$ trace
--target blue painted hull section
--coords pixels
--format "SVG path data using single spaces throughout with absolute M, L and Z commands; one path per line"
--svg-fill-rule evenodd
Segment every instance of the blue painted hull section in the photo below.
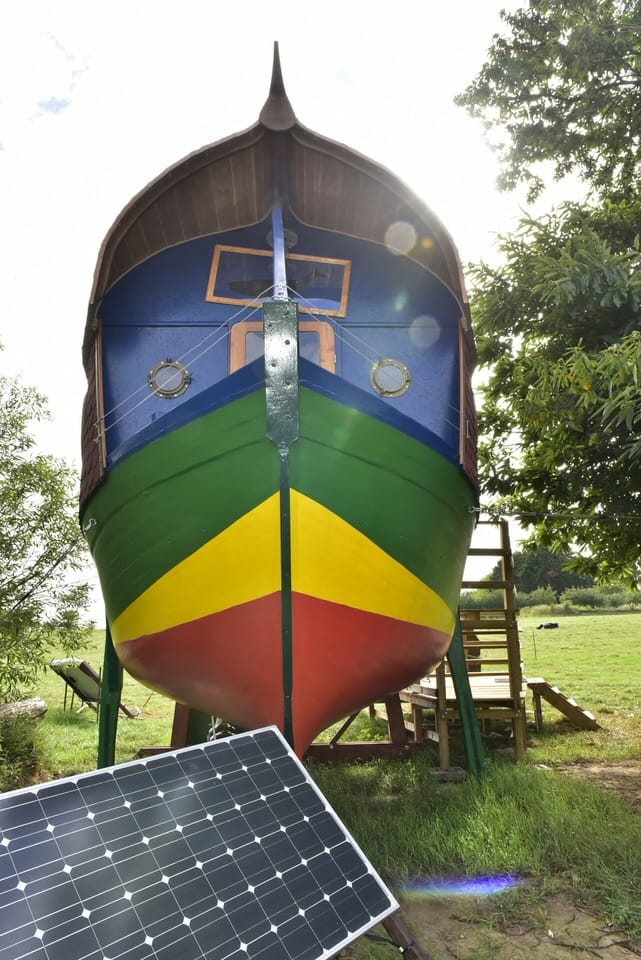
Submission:
M 112 453 L 108 466 L 110 467 L 157 439 L 213 410 L 263 387 L 265 382 L 263 358 L 259 358 L 210 388 L 198 394 L 153 422 L 123 443 Z M 434 433 L 393 408 L 377 397 L 369 394 L 301 357 L 299 363 L 299 379 L 301 384 L 350 408 L 361 411 L 395 428 L 419 441 L 444 456 L 453 463 L 458 463 L 457 453 Z
M 168 430 L 253 389 L 264 380 L 262 359 L 230 375 L 229 328 L 238 320 L 261 319 L 261 309 L 208 301 L 205 296 L 213 252 L 217 243 L 264 249 L 270 224 L 266 222 L 251 227 L 197 239 L 161 251 L 123 276 L 105 296 L 99 310 L 102 338 L 107 468 Z M 316 390 L 390 423 L 458 463 L 460 406 L 459 339 L 460 304 L 445 285 L 417 262 L 391 254 L 384 245 L 298 225 L 298 250 L 312 256 L 349 259 L 352 271 L 347 317 L 329 319 L 335 335 L 336 369 L 334 375 L 301 359 L 301 378 Z M 159 362 L 169 357 L 181 360 L 190 370 L 192 381 L 185 393 L 171 400 L 153 394 L 146 381 L 148 372 Z M 409 390 L 401 396 L 383 399 L 370 384 L 371 364 L 383 357 L 397 357 L 409 368 L 412 378 Z M 303 311 L 300 319 L 311 319 Z

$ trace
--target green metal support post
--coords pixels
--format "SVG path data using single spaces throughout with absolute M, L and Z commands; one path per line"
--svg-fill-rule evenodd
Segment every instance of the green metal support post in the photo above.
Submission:
M 456 622 L 454 635 L 447 655 L 461 719 L 463 730 L 465 752 L 470 773 L 479 777 L 483 775 L 485 759 L 479 725 L 471 690 L 465 658 L 460 614 L 459 610 Z
M 110 628 L 107 621 L 106 628 L 99 717 L 98 768 L 115 765 L 115 748 L 119 709 L 121 698 L 123 678 L 122 667 L 114 649 Z

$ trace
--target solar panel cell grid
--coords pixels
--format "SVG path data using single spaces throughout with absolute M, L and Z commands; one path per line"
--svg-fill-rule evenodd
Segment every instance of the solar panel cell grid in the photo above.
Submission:
M 290 960 L 323 960 L 397 909 L 396 902 L 308 776 L 276 728 L 269 728 L 196 747 L 0 796 L 0 960 Z

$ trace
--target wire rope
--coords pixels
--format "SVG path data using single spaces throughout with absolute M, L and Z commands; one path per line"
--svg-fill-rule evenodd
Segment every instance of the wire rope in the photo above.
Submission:
M 259 308 L 257 305 L 244 305 L 200 340 L 185 350 L 183 354 L 176 358 L 176 362 L 192 366 L 229 335 L 232 322 L 244 314 L 247 319 L 255 314 Z M 146 381 L 103 414 L 94 424 L 98 428 L 97 441 L 110 430 L 129 416 L 137 409 L 156 395 L 152 392 L 147 393 L 139 401 L 114 420 L 107 425 L 106 421 L 117 411 L 129 403 L 142 392 L 148 389 L 149 385 Z M 271 288 L 267 287 L 263 292 L 259 294 L 257 299 L 261 299 Z M 198 353 L 194 353 L 210 341 L 213 340 Z

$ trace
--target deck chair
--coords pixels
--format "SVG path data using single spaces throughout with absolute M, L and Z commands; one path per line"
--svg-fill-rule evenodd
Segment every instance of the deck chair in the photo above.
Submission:
M 63 708 L 66 709 L 69 690 L 71 691 L 70 709 L 72 708 L 75 695 L 81 700 L 82 704 L 78 712 L 88 706 L 98 714 L 99 710 L 101 693 L 101 676 L 87 661 L 73 657 L 50 660 L 49 666 L 66 682 Z M 137 715 L 120 702 L 119 709 L 127 718 L 133 718 Z

